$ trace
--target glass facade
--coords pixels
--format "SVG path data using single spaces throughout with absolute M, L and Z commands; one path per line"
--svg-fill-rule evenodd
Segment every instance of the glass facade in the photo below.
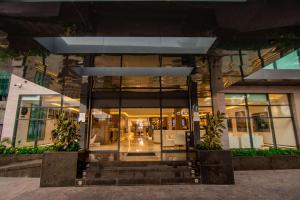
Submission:
M 210 113 L 213 113 L 212 100 L 211 85 L 210 80 L 211 76 L 210 71 L 208 60 L 203 58 L 204 57 L 196 57 L 196 65 L 197 83 L 197 92 L 198 104 L 198 108 L 200 119 L 200 136 L 204 134 L 205 130 L 204 126 L 206 125 L 206 115 Z
M 91 100 L 89 140 L 89 149 L 93 151 L 111 151 L 123 153 L 150 151 L 162 153 L 178 152 L 186 150 L 185 132 L 193 129 L 189 111 L 198 109 L 200 118 L 200 136 L 205 133 L 206 115 L 213 112 L 213 107 L 211 87 L 211 74 L 208 59 L 202 56 L 142 55 L 95 55 L 92 65 L 96 67 L 169 67 L 194 66 L 194 72 L 190 77 L 180 76 L 91 76 L 89 80 L 91 81 Z M 257 148 L 264 149 L 276 147 L 281 148 L 295 148 L 296 144 L 294 124 L 288 94 L 238 94 L 225 94 L 226 111 L 229 134 L 230 148 Z M 16 146 L 46 145 L 51 143 L 51 131 L 54 127 L 54 114 L 64 111 L 72 118 L 77 119 L 79 112 L 79 99 L 58 95 L 25 95 L 20 97 L 14 137 Z M 225 77 L 235 77 L 239 78 L 257 69 L 262 63 L 262 59 L 266 59 L 272 50 L 263 50 L 259 51 L 226 51 L 222 61 L 222 72 Z M 47 64 L 46 75 L 52 66 L 76 65 L 82 62 L 82 57 L 76 56 L 60 56 L 52 55 L 46 58 L 34 57 L 28 57 L 26 61 L 28 66 L 28 71 L 32 68 L 36 69 Z M 190 78 L 197 86 L 196 96 L 189 96 L 193 88 Z M 45 85 L 45 76 L 40 77 L 35 74 L 35 78 Z M 191 97 L 199 104 L 190 106 Z M 64 84 L 68 82 L 68 78 L 66 77 Z
M 1 137 L 2 131 L 4 119 L 6 104 L 7 97 L 8 95 L 10 82 L 11 74 L 7 72 L 1 71 L 0 74 L 0 139 Z M 1 66 L 1 62 L 0 64 Z
M 14 74 L 25 79 L 47 88 L 54 91 L 65 95 L 74 98 L 80 98 L 81 77 L 70 68 L 74 67 L 83 66 L 83 57 L 78 55 L 64 55 L 50 54 L 46 56 L 27 56 L 23 57 L 23 61 L 24 65 L 20 66 L 14 68 Z
M 17 112 L 17 116 L 15 126 L 14 136 L 14 140 L 15 146 L 27 146 L 44 145 L 48 145 L 52 144 L 52 136 L 51 132 L 55 126 L 55 120 L 57 113 L 64 112 L 69 119 L 77 120 L 79 113 L 79 101 L 60 95 L 23 95 L 19 97 L 19 102 Z
M 232 51 L 226 50 L 222 51 L 222 68 L 223 80 L 225 88 L 226 88 L 237 82 L 242 81 L 246 77 L 264 67 L 267 69 L 273 69 L 277 62 L 277 59 L 281 67 L 278 68 L 296 68 L 299 64 L 299 49 L 290 55 L 286 55 L 282 52 L 275 48 L 266 48 L 268 49 L 252 50 L 230 50 Z
M 300 49 L 298 49 L 288 54 L 281 58 L 277 58 L 279 59 L 265 66 L 264 69 L 279 70 L 300 70 L 300 57 L 299 59 L 300 53 Z
M 166 159 L 173 156 L 172 152 L 176 152 L 185 151 L 186 147 L 185 132 L 190 129 L 188 90 L 189 92 L 188 77 L 184 76 L 127 76 L 117 77 L 107 76 L 105 77 L 93 76 L 91 121 L 92 125 L 90 132 L 90 142 L 89 149 L 93 151 L 114 151 L 120 153 L 120 159 L 128 159 L 128 154 L 133 153 L 154 153 L 157 159 Z M 97 55 L 95 58 L 95 67 L 101 67 L 112 66 L 121 67 L 175 67 L 188 66 L 188 59 L 183 56 L 159 55 L 128 55 L 112 56 Z M 210 91 L 210 85 L 207 75 L 203 83 L 204 90 Z M 112 57 L 111 64 L 108 60 Z M 210 97 L 210 93 L 206 96 Z M 207 106 L 211 106 L 208 102 Z
M 278 148 L 296 148 L 296 138 L 289 100 L 289 94 L 226 94 L 225 96 L 227 121 L 228 125 L 230 148 L 255 148 L 259 149 Z

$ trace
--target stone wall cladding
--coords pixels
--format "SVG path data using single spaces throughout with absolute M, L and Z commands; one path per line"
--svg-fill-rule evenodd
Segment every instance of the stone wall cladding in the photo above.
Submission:
M 234 170 L 238 171 L 247 170 L 269 170 L 290 169 L 300 169 L 300 155 L 281 155 L 283 156 L 277 155 L 279 156 L 266 156 L 246 157 L 233 157 L 233 164 Z

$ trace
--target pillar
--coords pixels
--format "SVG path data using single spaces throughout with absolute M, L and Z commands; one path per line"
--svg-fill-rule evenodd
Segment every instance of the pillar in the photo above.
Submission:
M 89 88 L 88 77 L 83 75 L 81 84 L 80 103 L 80 115 L 84 117 L 84 121 L 83 119 L 80 119 L 80 133 L 81 137 L 80 142 L 80 146 L 84 151 L 88 149 L 88 117 L 87 117 L 89 114 L 88 110 L 89 96 Z
M 193 119 L 194 112 L 198 112 L 199 114 L 198 105 L 197 87 L 197 83 L 193 81 L 191 81 L 190 86 L 191 106 L 192 118 L 189 120 L 192 120 L 193 121 L 192 126 L 193 126 L 194 138 L 194 142 L 195 146 L 200 143 L 200 122 L 198 121 L 194 121 Z
M 219 111 L 224 114 L 226 111 L 225 97 L 224 90 L 224 86 L 222 74 L 222 58 L 220 57 L 211 57 L 209 61 L 210 62 L 211 74 L 211 90 L 212 94 L 213 112 L 216 113 Z M 222 145 L 223 149 L 229 149 L 229 138 L 228 133 L 227 120 L 225 119 L 224 123 L 225 127 L 221 140 Z
M 90 117 L 89 119 L 90 114 L 91 94 L 91 81 L 89 77 L 87 76 L 82 76 L 81 84 L 80 101 L 80 114 L 83 118 L 84 120 L 81 119 L 80 124 L 80 136 L 81 134 L 80 145 L 81 149 L 85 151 L 88 150 L 89 141 Z M 94 56 L 92 55 L 86 55 L 84 58 L 84 66 L 90 67 L 94 66 Z
M 300 149 L 299 140 L 300 142 L 300 115 L 299 117 L 300 109 L 300 92 L 298 91 L 294 93 L 293 92 L 290 96 L 291 112 L 293 118 L 293 122 L 295 134 L 296 144 L 298 149 Z

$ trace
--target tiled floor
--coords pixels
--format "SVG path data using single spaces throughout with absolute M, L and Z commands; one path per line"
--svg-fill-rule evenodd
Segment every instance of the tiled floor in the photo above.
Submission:
M 141 136 L 142 137 L 134 137 L 130 139 L 126 139 L 126 140 L 120 142 L 120 152 L 160 152 L 160 144 L 157 144 L 153 142 L 153 141 Z
M 174 199 L 183 200 L 181 199 L 196 200 L 206 199 L 213 200 L 225 200 L 229 199 L 244 200 L 300 200 L 300 170 L 281 170 L 271 171 L 243 171 L 235 172 L 236 181 L 236 185 L 229 185 L 225 186 L 217 185 L 182 185 L 148 186 L 106 186 L 84 187 L 39 188 L 39 179 L 35 178 L 0 178 L 0 200 L 83 200 L 97 200 L 102 199 L 109 200 L 113 199 L 120 200 L 135 200 L 140 199 L 145 200 L 166 199 Z
M 129 137 L 125 139 L 120 142 L 120 152 L 160 152 L 161 148 L 161 144 L 159 143 L 155 143 L 150 139 L 145 136 L 139 136 L 141 137 L 135 136 L 137 137 Z M 118 149 L 118 143 L 116 142 L 112 144 L 101 145 L 99 144 L 93 144 L 89 147 L 91 151 L 117 151 Z M 185 146 L 180 146 L 176 145 L 178 146 L 163 146 L 164 151 L 165 150 L 185 150 Z

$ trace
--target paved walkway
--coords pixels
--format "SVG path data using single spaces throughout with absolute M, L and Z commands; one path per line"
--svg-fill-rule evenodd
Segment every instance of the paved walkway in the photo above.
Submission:
M 138 199 L 145 200 L 149 199 L 153 200 L 158 199 L 176 199 L 180 200 L 187 199 L 204 199 L 219 200 L 231 199 L 244 200 L 248 199 L 259 200 L 300 200 L 300 170 L 279 170 L 275 171 L 245 171 L 235 172 L 236 180 L 236 185 L 232 186 L 200 185 L 180 185 L 158 186 L 105 186 L 83 187 L 55 188 L 39 188 L 39 178 L 0 178 L 0 200 L 82 200 L 96 199 L 99 200 L 108 200 L 112 199 L 121 200 L 125 199 L 132 200 Z

